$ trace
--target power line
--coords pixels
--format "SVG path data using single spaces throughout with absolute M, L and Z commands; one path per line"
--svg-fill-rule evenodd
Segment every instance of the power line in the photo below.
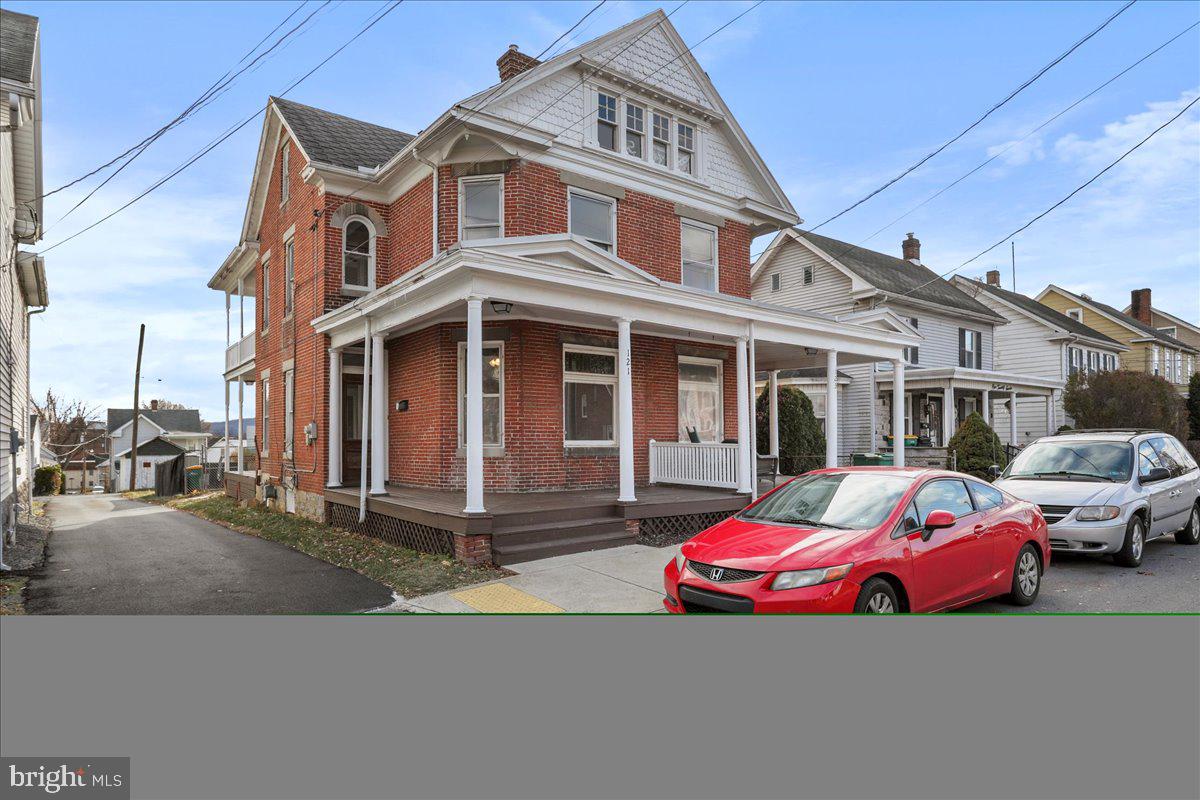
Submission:
M 874 232 L 863 240 L 862 244 L 872 240 L 881 233 L 894 225 L 985 167 L 1017 145 L 1023 142 L 1084 102 L 1169 45 L 1200 25 L 1198 20 L 1137 60 L 1029 131 L 1020 138 L 1010 143 L 981 163 Z
M 41 251 L 44 254 L 89 231 L 120 213 L 148 195 L 183 171 L 248 124 L 264 112 L 265 108 L 257 111 L 228 130 L 178 167 L 117 209 L 77 232 Z M 295 81 L 280 93 L 281 97 L 286 95 L 368 31 L 405 1 L 394 0 L 390 5 L 362 28 L 352 37 L 306 73 Z
M 1010 93 L 1002 100 L 994 105 L 981 116 L 960 132 L 896 176 L 851 205 L 833 215 L 811 229 L 815 231 L 861 205 L 907 176 L 956 142 L 1027 88 L 1089 40 L 1105 28 L 1114 20 L 1138 1 L 1130 0 L 1097 27 L 1045 66 Z

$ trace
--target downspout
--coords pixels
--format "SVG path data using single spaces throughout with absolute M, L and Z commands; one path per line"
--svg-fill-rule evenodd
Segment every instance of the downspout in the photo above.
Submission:
M 431 257 L 436 257 L 439 251 L 439 171 L 435 163 L 421 157 L 418 151 L 414 148 L 413 156 L 418 162 L 430 167 L 432 171 L 432 234 Z

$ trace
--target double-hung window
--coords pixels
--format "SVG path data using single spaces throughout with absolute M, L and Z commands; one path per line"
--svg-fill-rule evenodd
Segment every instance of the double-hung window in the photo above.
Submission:
M 982 338 L 980 332 L 971 329 L 959 328 L 959 366 L 964 368 L 982 369 Z
M 294 305 L 295 276 L 294 253 L 294 239 L 289 239 L 285 244 L 285 271 L 284 316 L 287 317 L 292 314 Z
M 1153 345 L 1151 350 L 1152 368 L 1152 374 L 1156 375 L 1160 375 L 1160 359 L 1159 348 L 1157 345 Z
M 1175 356 L 1175 383 L 1182 383 L 1184 379 L 1183 372 L 1182 352 L 1176 351 Z
M 503 236 L 503 176 L 490 176 L 488 177 L 465 177 L 460 179 L 459 189 L 460 201 L 460 239 L 464 241 L 482 239 L 499 238 Z
M 652 130 L 653 137 L 652 152 L 653 161 L 656 165 L 664 167 L 669 166 L 671 122 L 669 117 L 658 113 L 653 113 L 652 118 L 653 125 Z
M 373 229 L 369 221 L 361 217 L 351 217 L 346 221 L 343 231 L 343 289 L 369 291 L 374 283 L 375 242 Z
M 720 442 L 723 437 L 723 393 L 722 386 L 723 364 L 720 360 L 681 356 L 678 365 L 679 440 L 683 442 L 690 441 L 690 431 L 694 431 L 701 442 Z
M 610 151 L 618 150 L 617 100 L 616 96 L 603 91 L 597 91 L 597 121 L 596 138 L 599 146 Z
M 806 286 L 813 284 L 815 279 L 815 269 L 813 264 L 805 264 L 802 269 L 802 284 Z
M 919 364 L 919 346 L 911 346 L 904 348 L 904 358 L 908 365 L 915 365 Z M 919 320 L 916 316 L 906 319 L 913 329 L 919 329 Z
M 270 268 L 269 259 L 265 259 L 262 263 L 261 274 L 261 306 L 262 324 L 261 326 L 264 331 L 269 328 L 270 310 Z
M 284 452 L 289 454 L 293 452 L 294 438 L 294 370 L 284 370 L 285 398 L 284 420 L 285 424 L 284 439 Z
M 290 196 L 290 149 L 289 144 L 286 140 L 282 146 L 282 150 L 280 162 L 280 204 L 286 204 Z
M 776 273 L 771 274 L 771 292 L 779 292 L 782 288 L 782 273 Z
M 610 252 L 615 252 L 616 228 L 616 200 L 602 196 L 571 189 L 569 193 L 568 215 L 570 233 L 582 237 L 597 247 Z
M 483 342 L 481 363 L 482 377 L 483 446 L 499 447 L 504 443 L 503 393 L 504 389 L 504 351 L 503 342 Z M 460 447 L 466 445 L 466 369 L 467 359 L 466 342 L 461 342 L 458 349 L 458 439 Z
M 691 175 L 695 175 L 695 130 L 693 126 L 680 122 L 677 127 L 677 151 L 676 164 L 679 171 Z
M 1100 364 L 1099 354 L 1095 351 L 1088 351 L 1088 373 L 1094 373 L 1099 372 Z
M 640 159 L 644 157 L 645 121 L 645 108 L 631 103 L 626 103 L 625 108 L 626 112 L 625 127 L 625 150 L 628 155 Z
M 1072 376 L 1078 373 L 1082 367 L 1082 351 L 1078 348 L 1068 347 L 1068 375 Z
M 715 227 L 685 220 L 681 224 L 681 252 L 682 256 L 681 283 L 686 286 L 717 292 L 718 282 L 717 231 Z
M 563 381 L 564 441 L 567 446 L 612 446 L 616 444 L 617 412 L 616 406 L 617 374 L 617 353 L 609 349 L 580 346 L 565 346 L 563 352 Z
M 261 380 L 262 392 L 262 407 L 263 429 L 261 438 L 262 446 L 261 444 L 262 453 L 265 455 L 269 452 L 271 439 L 270 438 L 270 378 L 265 378 Z

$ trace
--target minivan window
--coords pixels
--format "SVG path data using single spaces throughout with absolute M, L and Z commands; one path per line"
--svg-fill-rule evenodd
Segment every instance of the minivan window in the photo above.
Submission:
M 867 529 L 876 527 L 886 519 L 911 484 L 912 479 L 905 476 L 858 473 L 823 473 L 797 478 L 738 515 L 743 520 L 839 529 Z
M 1149 441 L 1144 441 L 1139 445 L 1138 452 L 1138 473 L 1139 477 L 1147 477 L 1152 469 L 1159 468 L 1165 468 L 1159 458 L 1159 454 Z
M 1047 439 L 1032 443 L 1017 455 L 1004 471 L 1003 477 L 1013 479 L 1073 480 L 1123 482 L 1129 479 L 1131 472 L 1132 445 L 1124 442 L 1084 441 L 1067 441 Z
M 1186 473 L 1196 469 L 1197 465 L 1191 455 L 1179 441 L 1173 437 L 1164 437 L 1167 446 L 1170 451 L 1175 456 L 1175 460 L 1180 464 L 1183 472 Z
M 1148 441 L 1159 455 L 1159 463 L 1165 468 L 1169 470 L 1172 476 L 1176 476 L 1181 475 L 1185 471 L 1182 463 L 1165 437 L 1157 437 Z

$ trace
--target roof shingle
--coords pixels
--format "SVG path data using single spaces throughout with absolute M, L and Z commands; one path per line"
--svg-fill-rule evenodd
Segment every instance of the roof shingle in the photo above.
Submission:
M 156 423 L 167 432 L 202 432 L 200 415 L 198 409 L 170 409 L 148 410 L 143 409 L 140 415 Z M 112 432 L 132 420 L 133 416 L 132 409 L 111 409 L 107 409 L 107 432 Z
M 311 161 L 352 169 L 362 166 L 374 168 L 382 165 L 414 139 L 413 135 L 272 96 L 271 101 L 276 105 Z
M 37 17 L 0 9 L 0 78 L 26 83 L 33 83 L 34 58 L 36 50 L 39 22 Z
M 1027 296 L 976 280 L 969 279 L 981 289 L 1020 308 L 1024 311 L 1038 317 L 1047 322 L 1070 333 L 1091 338 L 1098 341 L 1119 345 L 1117 341 L 1062 313 Z
M 1102 312 L 1117 319 L 1122 323 L 1141 331 L 1146 335 L 1172 347 L 1191 352 L 1197 352 L 1195 348 L 1180 341 L 1131 316 L 1120 311 L 1114 307 L 1084 296 L 1074 294 L 1055 287 L 1059 291 L 1084 304 L 1089 305 Z

